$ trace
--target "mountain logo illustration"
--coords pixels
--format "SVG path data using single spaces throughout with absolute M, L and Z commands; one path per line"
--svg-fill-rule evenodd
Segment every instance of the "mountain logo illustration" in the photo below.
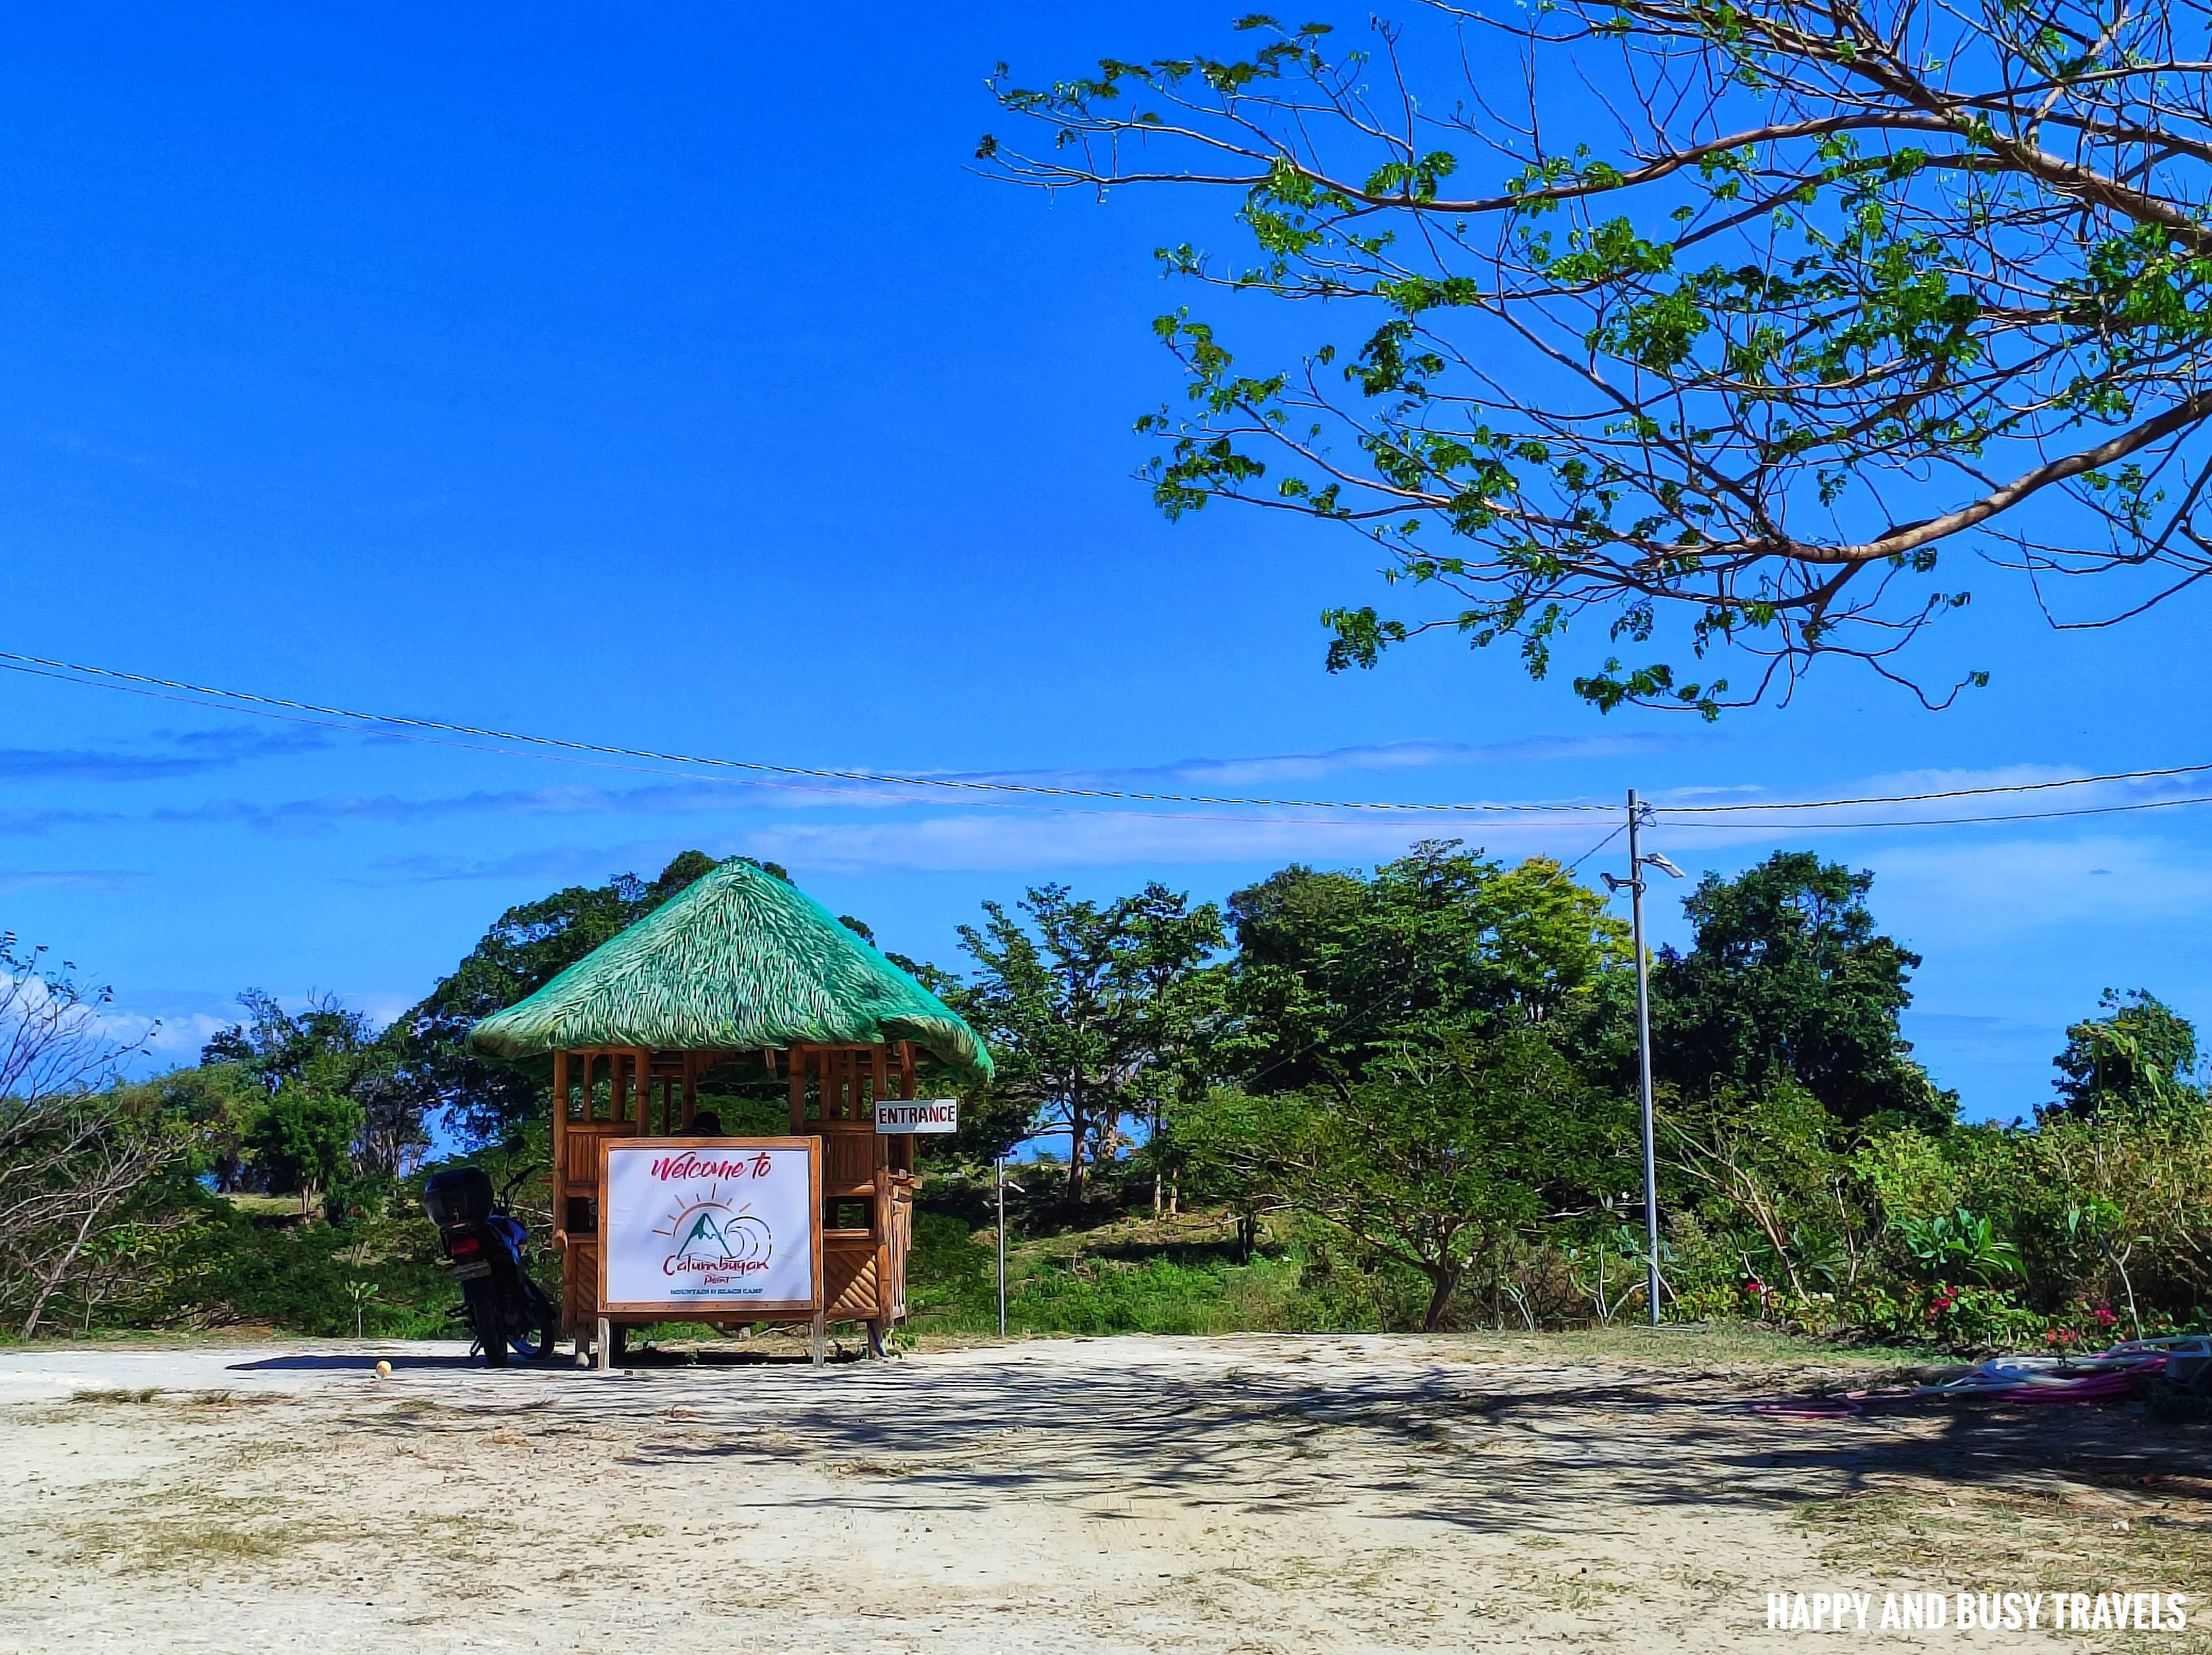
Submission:
M 728 1216 L 725 1214 L 718 1214 L 714 1209 L 702 1208 L 693 1215 L 690 1230 L 680 1238 L 678 1250 L 684 1254 L 709 1254 L 715 1256 L 727 1256 L 720 1218 Z
M 658 1232 L 671 1238 L 670 1258 L 694 1260 L 702 1263 L 731 1263 L 767 1260 L 773 1252 L 773 1236 L 768 1225 L 756 1214 L 736 1210 L 711 1194 L 707 1198 L 687 1204 L 672 1214 L 666 1227 Z

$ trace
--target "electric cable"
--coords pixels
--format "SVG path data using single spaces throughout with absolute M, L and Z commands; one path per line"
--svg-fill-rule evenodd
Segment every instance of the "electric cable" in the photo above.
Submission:
M 1807 811 L 1863 805 L 1925 802 L 1949 799 L 2034 792 L 2111 782 L 2166 778 L 2212 772 L 2212 764 L 2201 764 L 2027 782 L 1989 785 L 1918 794 L 1825 800 L 1701 806 L 1662 806 L 1654 807 L 1669 814 L 1713 814 L 1769 810 Z
M 398 715 L 368 712 L 2 651 L 0 665 L 50 669 L 40 677 L 64 672 L 229 701 L 317 714 L 365 725 L 430 730 L 560 750 L 754 772 L 911 788 L 1144 802 L 1417 812 L 1585 814 L 1613 809 L 1610 806 L 1570 803 L 1428 803 L 1281 799 L 1143 792 L 896 774 L 857 770 L 808 767 L 611 745 Z
M 2212 803 L 2212 794 L 2119 805 L 1979 816 L 1849 822 L 1820 821 L 1785 824 L 1757 823 L 1740 824 L 1695 821 L 1669 822 L 1669 827 L 1730 831 L 1764 831 L 1786 825 L 1817 831 L 1893 828 L 1916 828 L 1999 824 L 2124 813 Z
M 802 793 L 829 799 L 899 806 L 919 803 L 910 796 L 799 782 L 773 781 L 757 776 L 704 775 L 562 752 L 504 747 L 427 735 L 416 730 L 380 729 L 380 739 L 468 751 L 654 777 L 671 782 Z M 960 800 L 962 808 L 1025 812 L 1059 816 L 1113 817 L 1138 821 L 1212 822 L 1266 826 L 1359 827 L 1367 824 L 1348 818 L 1212 815 L 1190 812 L 1118 810 L 1075 805 L 1036 803 L 978 795 Z M 93 684 L 0 659 L 0 670 L 87 687 L 100 688 L 202 709 L 210 709 L 210 702 L 132 684 Z M 212 710 L 319 728 L 348 730 L 359 727 L 328 719 L 275 710 L 266 706 L 214 705 Z M 1543 820 L 1522 824 L 1524 830 L 1557 831 L 1578 825 L 1569 820 Z
M 1576 873 L 1583 864 L 1603 849 L 1627 829 L 1625 820 L 1589 849 L 1566 865 L 1564 871 L 1571 874 Z
M 372 727 L 397 738 L 487 752 L 536 748 L 534 756 L 610 769 L 638 769 L 604 761 L 625 758 L 746 772 L 741 784 L 896 802 L 912 802 L 903 795 L 854 794 L 845 788 L 797 787 L 762 779 L 770 776 L 956 793 L 972 804 L 995 804 L 988 795 L 1127 802 L 1382 812 L 1578 817 L 1615 812 L 1620 806 L 1582 802 L 1497 801 L 1435 803 L 1297 799 L 1146 792 L 801 766 L 605 745 L 400 715 L 370 712 L 0 650 L 0 668 L 74 685 L 153 695 L 194 705 L 333 727 Z M 1695 818 L 1983 798 L 2212 773 L 2212 762 L 2014 783 L 1990 784 L 1908 794 L 1707 805 L 1650 805 L 1655 816 L 1676 827 L 1725 828 L 1732 824 Z M 1976 825 L 2132 812 L 2212 802 L 2210 795 L 2057 811 L 1865 822 L 1810 822 L 1806 827 L 1841 830 Z M 410 733 L 431 731 L 511 745 L 495 749 Z M 1277 818 L 1287 825 L 1346 825 L 1339 818 Z M 1568 867 L 1572 871 L 1616 836 L 1610 834 Z M 642 770 L 643 774 L 686 780 L 686 772 Z M 1149 817 L 1183 812 L 1126 812 Z M 1745 829 L 1779 824 L 1744 823 Z M 601 755 L 596 761 L 568 755 Z

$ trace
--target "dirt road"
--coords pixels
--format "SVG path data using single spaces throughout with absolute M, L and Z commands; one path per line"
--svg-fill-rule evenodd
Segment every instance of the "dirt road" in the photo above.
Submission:
M 2138 1410 L 2070 1417 L 1779 1421 L 1749 1411 L 1750 1398 L 1815 1384 L 1828 1357 L 1743 1359 L 1680 1336 L 1571 1340 L 1231 1337 L 1037 1342 L 850 1365 L 651 1366 L 603 1376 L 560 1367 L 488 1372 L 422 1345 L 0 1350 L 0 1652 L 838 1652 L 1431 1651 L 1583 1646 L 1642 1651 L 1804 1648 L 1808 1635 L 1765 1630 L 1768 1591 L 1991 1590 L 2023 1583 L 2191 1591 L 2204 1536 L 2202 1429 L 2148 1427 Z M 1933 1640 L 1987 1648 L 2103 1647 L 2110 1639 L 1949 1631 Z

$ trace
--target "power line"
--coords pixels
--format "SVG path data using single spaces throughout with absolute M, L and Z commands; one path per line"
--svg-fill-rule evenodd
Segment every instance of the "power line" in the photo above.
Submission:
M 1564 871 L 1570 874 L 1576 873 L 1583 864 L 1626 830 L 1626 824 L 1624 821 L 1589 849 L 1565 866 Z
M 2212 804 L 2212 794 L 2061 810 L 1964 817 L 1903 818 L 1877 821 L 1797 823 L 1790 825 L 1817 831 L 1893 828 L 1905 829 L 1957 825 L 1987 824 L 2105 815 Z M 1782 824 L 1753 823 L 1739 824 L 1712 822 L 1669 822 L 1670 827 L 1740 831 L 1771 828 Z M 1668 813 L 1663 807 L 1658 812 L 1663 817 Z
M 1146 792 L 906 775 L 860 770 L 808 767 L 598 744 L 437 720 L 343 708 L 0 650 L 0 668 L 92 687 L 200 698 L 186 704 L 235 703 L 226 709 L 240 713 L 274 709 L 403 733 L 434 731 L 542 750 L 538 757 L 588 754 L 772 776 L 957 793 L 981 804 L 991 794 L 1128 802 L 1437 814 L 1580 816 L 1613 812 L 1613 805 L 1521 801 L 1434 803 L 1307 800 Z M 1678 827 L 1720 828 L 1727 824 L 1687 818 L 1772 812 L 1802 812 L 2031 794 L 2051 790 L 2212 773 L 2212 762 L 2025 782 L 1977 786 L 1902 794 L 1707 805 L 1653 805 L 1655 814 Z M 2212 802 L 2209 796 L 2045 812 L 1866 822 L 1807 822 L 1807 827 L 1844 830 L 1984 824 L 2128 812 Z M 1577 867 L 1615 836 L 1610 834 L 1569 867 Z
M 2167 778 L 2212 772 L 2212 764 L 2196 764 L 2011 784 L 1998 784 L 1910 794 L 1811 800 L 1699 806 L 1666 806 L 1655 807 L 1669 815 L 1711 814 L 1760 811 L 1805 811 L 1867 805 L 1924 802 L 1960 798 L 2027 793 L 2118 782 Z
M 552 749 L 816 779 L 974 793 L 994 793 L 1143 802 L 1439 813 L 1595 813 L 1611 807 L 1591 804 L 1498 803 L 1426 803 L 1328 800 L 1170 794 L 910 776 L 864 770 L 805 767 L 602 745 L 417 717 L 367 712 L 1 651 L 0 661 L 115 682 L 90 687 L 143 685 L 216 699 L 321 715 L 367 725 L 431 730 Z
M 841 800 L 895 804 L 916 802 L 903 795 L 792 782 L 768 781 L 757 776 L 704 775 L 561 752 L 505 748 L 479 741 L 454 740 L 412 730 L 388 729 L 380 732 L 385 739 L 647 776 L 679 782 L 804 793 Z M 1341 817 L 1245 817 L 1194 812 L 1126 810 L 1021 801 L 990 797 L 963 799 L 962 807 L 1092 817 L 1116 817 L 1135 821 L 1166 820 L 1347 828 L 1365 824 Z M 87 684 L 58 672 L 15 664 L 0 656 L 0 669 L 76 685 L 116 691 L 190 707 L 208 708 L 206 701 L 132 684 Z M 216 710 L 322 729 L 354 728 L 327 718 L 243 705 L 217 707 Z M 1560 818 L 1530 824 L 1553 830 L 1575 828 L 1578 823 Z

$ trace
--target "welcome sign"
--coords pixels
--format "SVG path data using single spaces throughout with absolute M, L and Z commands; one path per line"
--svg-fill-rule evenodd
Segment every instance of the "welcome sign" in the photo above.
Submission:
M 601 1179 L 600 1305 L 609 1313 L 700 1314 L 736 1311 L 811 1311 L 821 1306 L 819 1140 L 812 1138 L 714 1139 L 605 1140 Z

